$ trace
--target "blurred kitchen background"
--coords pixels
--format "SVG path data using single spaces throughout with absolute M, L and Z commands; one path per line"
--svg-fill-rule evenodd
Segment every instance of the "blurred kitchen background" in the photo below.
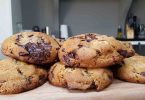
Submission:
M 62 33 L 67 36 L 70 36 L 82 33 L 93 32 L 102 34 L 106 34 L 110 36 L 113 36 L 120 40 L 125 41 L 130 41 L 134 46 L 138 53 L 145 55 L 143 51 L 144 49 L 145 51 L 145 27 L 144 29 L 145 21 L 145 0 L 0 0 L 0 43 L 7 37 L 15 33 L 23 31 L 42 31 L 44 32 L 49 31 L 52 35 L 63 38 L 63 36 L 59 35 Z M 47 31 L 46 29 L 47 26 Z

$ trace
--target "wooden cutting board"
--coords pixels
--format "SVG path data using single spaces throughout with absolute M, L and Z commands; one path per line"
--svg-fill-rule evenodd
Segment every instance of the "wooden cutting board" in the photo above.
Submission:
M 138 84 L 125 82 L 117 80 L 114 80 L 113 84 L 112 84 L 107 88 L 100 92 L 97 92 L 94 90 L 84 92 L 76 90 L 70 90 L 63 88 L 53 86 L 48 83 L 48 82 L 41 86 L 35 89 L 31 90 L 27 92 L 22 93 L 13 95 L 0 95 L 0 100 L 145 100 L 145 85 L 143 84 Z

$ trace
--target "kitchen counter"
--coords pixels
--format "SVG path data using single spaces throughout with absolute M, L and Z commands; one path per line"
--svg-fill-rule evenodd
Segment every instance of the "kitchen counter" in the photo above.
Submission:
M 117 80 L 114 80 L 113 84 L 112 84 L 107 88 L 102 91 L 98 92 L 97 92 L 94 90 L 84 92 L 82 91 L 72 90 L 68 90 L 64 88 L 56 87 L 49 84 L 48 82 L 41 86 L 37 88 L 30 91 L 18 94 L 12 95 L 0 95 L 0 100 L 84 100 L 82 99 L 87 100 L 145 100 L 145 85 L 143 84 L 138 84 L 125 82 Z

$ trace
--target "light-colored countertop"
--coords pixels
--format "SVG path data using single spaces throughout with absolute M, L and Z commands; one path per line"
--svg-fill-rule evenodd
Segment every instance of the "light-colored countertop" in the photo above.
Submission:
M 124 82 L 118 80 L 114 80 L 113 84 L 112 84 L 107 88 L 102 91 L 98 92 L 97 92 L 94 90 L 83 92 L 84 91 L 70 90 L 64 88 L 56 87 L 51 85 L 47 82 L 43 85 L 37 88 L 30 91 L 18 94 L 12 95 L 0 95 L 0 100 L 145 100 L 145 85 L 143 84 L 139 84 Z

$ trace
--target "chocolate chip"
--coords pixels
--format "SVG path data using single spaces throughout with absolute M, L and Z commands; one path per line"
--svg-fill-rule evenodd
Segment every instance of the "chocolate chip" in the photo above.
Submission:
M 44 43 L 45 42 L 43 38 L 42 37 L 38 37 L 40 38 L 42 43 Z M 49 44 L 50 44 L 50 43 L 49 42 Z
M 35 35 L 32 35 L 34 34 L 30 35 L 27 37 L 31 37 Z
M 23 52 L 19 52 L 19 56 L 29 56 L 29 53 Z
M 76 53 L 77 52 L 70 52 L 70 54 L 69 52 L 67 56 L 70 58 L 71 58 L 75 59 Z
M 93 81 L 91 85 L 90 84 L 90 89 L 96 88 L 96 85 L 94 81 Z
M 85 38 L 87 42 L 91 42 L 92 40 L 97 39 L 95 34 L 85 34 Z
M 118 53 L 124 57 L 129 57 L 129 55 L 127 51 L 128 50 L 123 50 L 121 49 L 117 51 Z
M 13 50 L 11 49 L 10 48 L 10 53 L 13 54 Z
M 39 80 L 43 81 L 47 80 L 46 79 L 45 75 L 40 75 L 39 78 Z
M 20 35 L 17 35 L 16 41 L 19 42 L 22 37 L 23 37 L 21 33 Z
M 22 47 L 24 46 L 18 43 L 15 43 L 15 45 Z
M 26 80 L 28 83 L 29 84 L 33 83 L 32 82 L 33 76 L 30 76 L 26 78 Z
M 145 76 L 145 72 L 141 72 L 140 75 Z
M 56 50 L 59 50 L 61 48 L 56 48 Z
M 65 52 L 65 48 L 62 48 L 62 52 Z
M 27 43 L 28 44 L 24 45 L 24 47 L 27 51 L 29 54 L 29 55 L 31 58 L 32 59 L 37 63 L 39 64 L 40 63 L 43 61 L 47 60 L 48 58 L 49 56 L 50 58 L 50 51 L 52 48 L 52 46 L 50 44 L 46 43 L 40 43 L 34 44 L 36 43 L 29 43 L 31 42 Z
M 101 56 L 101 54 L 100 50 L 96 50 L 96 54 L 97 56 Z
M 7 81 L 5 80 L 0 80 L 0 83 L 5 83 Z
M 23 75 L 22 71 L 18 68 L 17 67 L 17 72 L 21 75 Z
M 70 59 L 67 55 L 63 55 L 63 58 L 64 62 L 68 64 L 69 65 L 71 65 Z

